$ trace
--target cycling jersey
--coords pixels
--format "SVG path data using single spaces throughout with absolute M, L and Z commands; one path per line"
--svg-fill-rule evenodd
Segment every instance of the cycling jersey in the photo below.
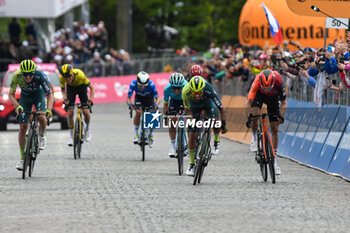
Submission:
M 21 88 L 21 95 L 39 95 L 41 90 L 43 90 L 46 95 L 50 95 L 51 91 L 47 80 L 42 73 L 42 72 L 35 70 L 34 72 L 34 76 L 31 82 L 29 84 L 25 81 L 21 71 L 17 71 L 12 75 L 11 80 L 10 88 L 10 92 L 15 92 L 17 85 Z
M 169 97 L 171 97 L 171 99 L 176 99 L 174 100 L 182 101 L 181 91 L 177 96 L 174 92 L 172 88 L 171 84 L 169 84 L 165 87 L 164 92 L 164 103 L 168 103 L 169 101 Z M 186 80 L 185 80 L 182 86 L 182 89 L 188 82 Z
M 59 79 L 60 79 L 61 88 L 64 89 L 65 87 L 66 82 L 68 86 L 76 86 L 87 85 L 87 87 L 90 83 L 89 79 L 87 78 L 82 70 L 78 69 L 73 69 L 74 77 L 74 81 L 73 79 L 72 83 L 68 84 L 66 79 L 65 79 L 61 74 Z
M 136 95 L 141 96 L 147 97 L 151 96 L 156 98 L 158 97 L 158 93 L 155 84 L 154 85 L 153 81 L 149 80 L 149 84 L 145 89 L 141 91 L 138 87 L 137 82 L 137 80 L 133 80 L 130 85 L 128 93 L 128 97 L 131 98 L 133 94 L 134 90 L 136 94 Z
M 222 109 L 223 107 L 222 103 L 216 93 L 211 84 L 206 81 L 205 82 L 205 86 L 202 91 L 203 93 L 200 100 L 195 100 L 191 90 L 190 87 L 189 83 L 184 86 L 182 92 L 182 98 L 184 103 L 184 107 L 188 109 L 191 107 L 195 107 L 199 105 L 205 105 L 209 103 L 211 100 L 215 104 L 218 109 Z
M 255 80 L 254 80 L 252 85 L 248 94 L 248 99 L 253 100 L 254 100 L 256 96 L 258 91 L 262 93 L 261 94 L 269 96 L 279 96 L 279 99 L 283 101 L 284 100 L 286 99 L 286 93 L 282 78 L 281 77 L 276 71 L 273 71 L 275 75 L 276 81 L 275 79 L 275 83 L 273 87 L 270 91 L 265 91 L 260 85 L 260 75 L 256 75 Z

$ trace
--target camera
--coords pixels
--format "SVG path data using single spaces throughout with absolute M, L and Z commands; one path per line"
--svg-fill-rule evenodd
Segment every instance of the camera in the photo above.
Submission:
M 339 63 L 344 64 L 345 59 L 344 54 L 341 54 L 339 58 Z

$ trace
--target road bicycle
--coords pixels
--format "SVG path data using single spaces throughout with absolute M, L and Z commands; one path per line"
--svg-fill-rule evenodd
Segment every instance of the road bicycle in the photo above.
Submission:
M 178 164 L 178 171 L 179 175 L 183 175 L 184 163 L 184 157 L 186 156 L 185 152 L 188 147 L 187 140 L 187 136 L 184 127 L 180 127 L 180 123 L 177 124 L 175 148 L 176 148 L 176 156 Z M 176 116 L 178 122 L 179 122 L 183 122 L 185 125 L 184 117 L 184 113 L 185 115 L 184 109 L 180 107 L 179 111 L 179 115 L 177 112 L 171 112 L 166 115 L 175 116 Z
M 85 132 L 84 131 L 84 123 L 82 117 L 82 105 L 80 104 L 75 104 L 75 105 L 77 108 L 77 113 L 76 118 L 74 124 L 73 139 L 73 143 L 74 159 L 81 158 L 81 155 L 82 145 L 84 141 Z M 91 114 L 92 112 L 91 107 L 89 107 L 89 110 Z
M 28 176 L 31 177 L 33 173 L 36 159 L 40 152 L 39 147 L 39 142 L 38 137 L 39 133 L 38 122 L 37 116 L 41 115 L 45 115 L 44 113 L 30 112 L 25 112 L 26 114 L 30 114 L 33 116 L 31 121 L 30 126 L 26 140 L 24 160 L 22 174 L 22 179 L 25 179 L 26 175 L 27 167 L 28 169 Z M 50 121 L 48 119 L 47 124 L 49 125 Z
M 144 127 L 144 112 L 149 112 L 154 110 L 154 106 L 149 106 L 151 107 L 142 107 L 141 123 L 140 136 L 139 141 L 134 144 L 139 144 L 142 154 L 142 161 L 145 161 L 145 148 L 149 143 L 147 138 L 146 131 Z M 130 118 L 132 118 L 132 113 L 134 109 L 131 109 L 130 112 Z
M 275 158 L 275 152 L 274 147 L 272 143 L 272 140 L 271 135 L 268 129 L 266 117 L 270 115 L 277 115 L 275 114 L 270 114 L 264 113 L 260 115 L 254 115 L 250 117 L 259 117 L 258 120 L 258 128 L 257 132 L 258 144 L 258 149 L 256 153 L 256 161 L 259 163 L 260 167 L 261 174 L 264 181 L 265 183 L 267 180 L 267 167 L 269 167 L 269 170 L 272 183 L 276 183 L 275 172 L 274 164 Z
M 211 151 L 210 140 L 211 142 L 211 129 L 210 127 L 206 127 L 204 128 L 196 129 L 197 133 L 197 144 L 195 152 L 195 159 L 196 157 L 195 166 L 195 172 L 194 176 L 193 185 L 199 184 L 201 182 L 205 167 L 207 166 L 212 156 Z M 207 121 L 208 119 L 204 119 L 202 118 L 203 121 Z M 214 120 L 209 118 L 209 121 Z

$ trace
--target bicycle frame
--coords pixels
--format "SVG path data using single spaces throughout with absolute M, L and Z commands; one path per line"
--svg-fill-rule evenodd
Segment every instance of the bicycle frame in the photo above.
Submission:
M 40 115 L 46 115 L 42 113 L 32 112 L 27 112 L 25 113 L 30 114 L 33 116 L 32 121 L 31 120 L 29 131 L 26 139 L 25 150 L 24 148 L 25 153 L 24 164 L 22 172 L 22 179 L 25 179 L 25 175 L 27 168 L 28 166 L 29 168 L 28 175 L 30 178 L 33 172 L 35 163 L 37 156 L 40 152 L 39 148 L 38 135 L 38 121 L 37 116 Z
M 207 129 L 206 127 L 199 140 L 199 141 L 196 146 L 195 156 L 196 156 L 196 166 L 194 178 L 193 183 L 195 186 L 197 182 L 200 183 L 204 172 L 204 168 L 208 165 L 208 163 L 211 158 L 211 150 L 210 146 L 211 136 L 211 129 L 209 126 Z M 202 131 L 202 129 L 197 129 L 197 131 Z
M 274 145 L 273 146 L 271 135 L 268 129 L 267 125 L 267 121 L 266 116 L 268 116 L 268 114 L 262 114 L 260 119 L 258 120 L 261 120 L 262 126 L 262 130 L 263 140 L 264 146 L 266 142 L 265 134 L 266 135 L 268 136 L 271 143 L 272 150 L 273 154 L 274 159 L 275 158 L 275 154 Z M 267 161 L 267 154 L 266 147 L 264 147 L 264 152 L 265 158 Z
M 140 148 L 142 152 L 142 161 L 146 160 L 145 159 L 145 147 L 148 143 L 147 144 L 146 139 L 144 125 L 144 118 L 143 113 L 146 112 L 147 112 L 153 109 L 153 105 L 152 107 L 142 107 L 141 120 L 141 135 L 138 145 L 139 143 Z M 132 109 L 134 110 L 130 110 L 130 118 L 132 118 L 132 111 L 135 110 L 136 112 L 136 109 Z
M 268 129 L 267 125 L 267 121 L 266 117 L 270 115 L 276 115 L 274 114 L 270 114 L 264 113 L 260 115 L 255 115 L 251 117 L 259 117 L 258 122 L 259 126 L 258 131 L 258 149 L 256 153 L 258 161 L 263 179 L 266 183 L 267 179 L 267 164 L 268 164 L 270 172 L 271 178 L 272 183 L 275 183 L 275 173 L 274 166 L 275 156 L 274 144 L 273 146 L 271 135 Z

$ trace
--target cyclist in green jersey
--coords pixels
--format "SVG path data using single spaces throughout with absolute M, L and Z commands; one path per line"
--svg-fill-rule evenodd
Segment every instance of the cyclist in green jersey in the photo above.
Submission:
M 34 105 L 38 113 L 46 114 L 46 118 L 52 117 L 52 113 L 53 97 L 47 80 L 41 71 L 36 70 L 36 64 L 31 60 L 23 60 L 20 64 L 20 70 L 14 73 L 11 78 L 9 100 L 14 105 L 16 114 L 19 115 L 19 120 L 20 126 L 18 139 L 19 143 L 21 160 L 16 165 L 16 169 L 23 170 L 24 149 L 26 137 L 26 133 L 28 128 L 29 116 L 31 115 L 27 113 L 32 111 L 32 106 Z M 40 124 L 39 131 L 39 149 L 44 150 L 47 142 L 46 137 L 46 129 L 47 121 L 43 115 L 39 115 L 38 118 Z M 21 93 L 19 101 L 16 100 L 15 94 L 17 86 L 21 88 Z M 47 102 L 45 101 L 47 96 Z
M 223 106 L 221 102 L 213 88 L 205 79 L 200 76 L 195 76 L 191 78 L 188 84 L 185 85 L 182 91 L 182 98 L 184 103 L 184 107 L 187 115 L 192 115 L 192 117 L 197 117 L 204 110 L 208 118 L 215 118 L 215 120 L 218 120 L 220 112 L 221 122 L 221 133 L 227 133 L 226 124 L 226 120 L 225 111 Z M 197 134 L 195 128 L 190 128 L 189 139 L 190 164 L 187 170 L 187 175 L 192 176 L 194 175 L 195 156 L 196 138 Z M 218 154 L 219 150 L 220 138 L 220 128 L 214 128 L 214 146 L 212 150 L 212 154 Z

